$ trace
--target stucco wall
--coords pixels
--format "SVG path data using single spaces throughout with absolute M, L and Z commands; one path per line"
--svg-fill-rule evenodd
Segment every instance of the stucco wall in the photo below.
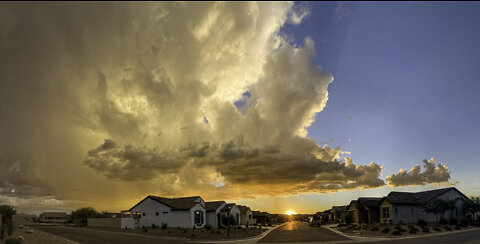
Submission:
M 104 227 L 121 228 L 121 218 L 88 218 L 87 221 L 87 225 L 90 226 L 100 227 Z
M 147 227 L 151 227 L 153 224 L 160 227 L 163 223 L 167 223 L 167 226 L 170 227 L 193 228 L 194 214 L 195 210 L 199 209 L 204 211 L 204 208 L 199 204 L 194 207 L 190 210 L 184 211 L 173 211 L 167 206 L 154 200 L 148 198 L 130 211 L 135 212 L 141 212 L 140 227 L 146 226 Z M 203 225 L 198 227 L 203 227 L 204 223 Z

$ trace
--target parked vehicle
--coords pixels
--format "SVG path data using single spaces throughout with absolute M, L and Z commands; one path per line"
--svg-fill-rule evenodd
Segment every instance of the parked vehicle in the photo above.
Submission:
M 309 221 L 310 226 L 314 226 L 316 225 L 320 226 L 322 222 L 321 219 L 321 217 L 316 215 L 311 217 L 310 216 L 308 223 Z

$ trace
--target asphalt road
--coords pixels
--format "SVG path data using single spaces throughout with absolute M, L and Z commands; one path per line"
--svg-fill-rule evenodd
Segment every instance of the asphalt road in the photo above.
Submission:
M 480 230 L 475 230 L 473 231 L 464 232 L 458 233 L 454 233 L 446 235 L 434 236 L 428 237 L 411 238 L 399 240 L 384 241 L 378 242 L 372 242 L 378 244 L 432 244 L 480 244 Z
M 337 241 L 344 241 L 349 239 L 324 228 L 318 227 L 311 227 L 308 223 L 295 221 L 291 221 L 269 233 L 269 234 L 259 241 L 259 243 L 277 243 L 300 242 L 314 242 Z
M 163 243 L 172 244 L 185 243 L 184 241 L 180 241 L 174 240 L 163 239 L 159 237 L 151 236 L 134 235 L 116 232 L 109 232 L 103 231 L 91 230 L 80 228 L 75 228 L 59 226 L 31 226 L 32 228 L 40 230 L 81 244 L 130 244 L 134 243 L 143 244 L 154 244 Z

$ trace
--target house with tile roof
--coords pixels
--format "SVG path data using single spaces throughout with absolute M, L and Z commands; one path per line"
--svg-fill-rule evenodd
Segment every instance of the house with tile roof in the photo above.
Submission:
M 401 224 L 416 223 L 420 218 L 428 222 L 434 222 L 437 220 L 437 216 L 433 214 L 424 212 L 424 206 L 434 199 L 442 199 L 455 200 L 456 204 L 454 209 L 446 211 L 444 216 L 440 216 L 447 219 L 455 219 L 460 220 L 465 218 L 465 203 L 471 200 L 454 187 L 418 192 L 399 192 L 393 191 L 383 198 L 379 205 L 380 215 L 380 222 L 384 223 Z
M 255 222 L 254 218 L 253 220 L 253 215 L 251 210 L 249 207 L 240 205 L 237 205 L 240 211 L 240 224 L 243 225 L 253 225 Z
M 218 228 L 222 226 L 221 220 L 222 222 L 221 210 L 226 206 L 226 202 L 224 201 L 212 201 L 210 202 L 206 202 L 205 204 L 207 225 L 211 226 L 213 228 Z
M 331 210 L 332 220 L 335 223 L 345 223 L 345 218 L 348 212 L 346 210 L 348 206 L 333 206 Z
M 150 195 L 149 195 L 131 208 L 128 212 L 139 214 L 139 227 L 163 226 L 161 225 L 166 223 L 168 227 L 193 228 L 203 228 L 206 224 L 206 210 L 205 201 L 199 196 L 175 198 L 168 198 Z M 132 227 L 122 227 L 123 228 L 134 228 Z
M 231 216 L 231 219 L 233 219 L 233 223 L 230 223 L 230 225 L 239 225 L 240 223 L 240 211 L 238 207 L 235 203 L 227 203 L 221 210 L 222 216 L 225 216 L 221 218 L 227 218 L 227 216 Z M 226 224 L 224 223 L 222 222 L 222 224 Z
M 382 198 L 365 197 L 361 197 L 356 200 L 352 200 L 350 204 L 349 204 L 347 208 L 348 214 L 352 216 L 352 223 L 356 224 L 369 223 L 379 223 L 379 205 L 382 200 Z

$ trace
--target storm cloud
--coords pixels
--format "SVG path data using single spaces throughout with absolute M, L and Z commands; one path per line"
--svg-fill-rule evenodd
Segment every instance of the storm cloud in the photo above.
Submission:
M 310 192 L 324 192 L 385 186 L 381 177 L 382 168 L 378 163 L 355 164 L 351 158 L 341 158 L 341 149 L 318 144 L 307 136 L 307 129 L 327 104 L 329 84 L 333 81 L 333 76 L 314 63 L 316 44 L 308 37 L 300 45 L 289 42 L 279 33 L 285 23 L 299 24 L 308 14 L 308 10 L 294 7 L 293 3 L 192 3 L 62 3 L 50 4 L 0 3 L 0 159 L 0 200 L 25 204 L 31 199 L 31 209 L 38 209 L 40 203 L 55 210 L 87 200 L 99 206 L 123 208 L 145 194 L 179 195 L 200 194 L 207 199 L 250 197 L 265 195 L 287 195 Z M 441 164 L 438 173 L 423 173 L 419 184 L 442 182 L 449 170 Z M 386 178 L 391 186 L 404 184 L 399 178 L 413 178 L 412 174 L 401 173 Z

